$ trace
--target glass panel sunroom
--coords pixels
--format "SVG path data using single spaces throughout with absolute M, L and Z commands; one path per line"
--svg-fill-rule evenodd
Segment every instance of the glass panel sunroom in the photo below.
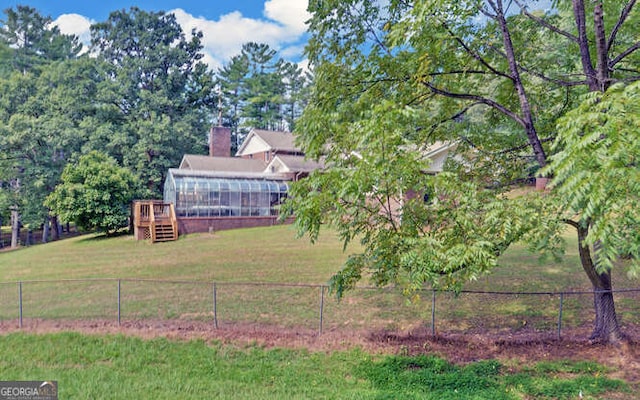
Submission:
M 288 182 L 282 181 L 259 179 L 226 178 L 189 173 L 193 171 L 171 169 L 168 174 L 165 182 L 164 201 L 174 203 L 178 217 L 220 217 L 243 216 L 278 216 L 279 206 L 288 195 Z

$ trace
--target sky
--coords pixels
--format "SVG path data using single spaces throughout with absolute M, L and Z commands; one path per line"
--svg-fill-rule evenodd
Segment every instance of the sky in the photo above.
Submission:
M 92 23 L 106 21 L 110 12 L 118 10 L 128 10 L 134 6 L 146 11 L 162 11 L 174 13 L 178 22 L 188 34 L 194 28 L 203 32 L 204 60 L 214 71 L 225 64 L 235 55 L 239 54 L 243 44 L 251 41 L 266 44 L 278 51 L 280 56 L 286 60 L 304 64 L 303 49 L 306 42 L 306 28 L 305 21 L 310 17 L 306 11 L 308 0 L 200 0 L 196 1 L 184 0 L 110 0 L 106 1 L 86 0 L 29 0 L 15 1 L 0 0 L 1 9 L 14 8 L 18 5 L 27 5 L 36 9 L 42 15 L 51 17 L 63 33 L 77 35 L 83 43 L 89 44 L 89 28 Z
M 0 0 L 0 10 L 14 8 L 18 5 L 28 5 L 38 10 L 41 15 L 51 17 L 63 33 L 77 35 L 84 44 L 88 45 L 90 38 L 89 28 L 92 23 L 106 21 L 111 11 L 130 9 L 134 6 L 147 11 L 162 11 L 174 13 L 185 33 L 190 33 L 193 28 L 203 32 L 204 60 L 214 71 L 226 64 L 239 53 L 243 44 L 250 42 L 265 43 L 279 52 L 279 56 L 286 60 L 298 63 L 305 69 L 307 63 L 302 54 L 307 38 L 305 21 L 311 17 L 306 11 L 308 0 L 117 0 Z M 551 0 L 529 0 L 532 9 L 545 9 L 549 7 Z

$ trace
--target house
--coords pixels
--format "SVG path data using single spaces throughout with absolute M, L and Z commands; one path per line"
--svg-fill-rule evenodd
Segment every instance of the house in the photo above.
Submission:
M 176 237 L 178 232 L 182 234 L 214 231 L 246 227 L 267 226 L 278 223 L 281 205 L 288 195 L 290 183 L 306 177 L 313 171 L 323 168 L 322 163 L 305 159 L 304 153 L 295 143 L 295 134 L 288 132 L 278 132 L 256 129 L 251 130 L 233 157 L 230 153 L 230 128 L 216 127 L 211 129 L 209 139 L 209 155 L 184 155 L 178 167 L 169 169 L 165 182 L 163 202 L 154 202 L 151 206 L 136 203 L 134 215 L 134 220 L 141 215 L 148 219 L 156 214 L 161 218 L 173 219 L 173 237 L 167 234 L 166 241 Z M 447 155 L 455 145 L 438 143 L 428 149 L 425 156 L 432 160 L 429 174 L 441 171 Z M 160 222 L 147 221 L 144 225 L 134 221 L 135 234 L 138 239 L 151 238 L 153 242 L 160 240 L 157 232 L 161 232 Z M 167 222 L 166 231 L 171 231 Z
M 209 146 L 209 155 L 184 155 L 179 167 L 168 171 L 165 183 L 164 203 L 174 203 L 179 233 L 203 232 L 237 228 L 274 225 L 279 220 L 279 207 L 287 196 L 290 182 L 298 180 L 308 175 L 312 171 L 322 167 L 321 163 L 306 160 L 303 153 L 295 144 L 295 136 L 289 132 L 278 132 L 254 129 L 250 131 L 234 157 L 230 153 L 230 129 L 217 126 L 210 131 Z

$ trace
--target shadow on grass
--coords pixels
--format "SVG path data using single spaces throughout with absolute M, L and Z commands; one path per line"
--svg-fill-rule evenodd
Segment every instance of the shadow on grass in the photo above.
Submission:
M 128 229 L 124 229 L 108 235 L 103 232 L 86 232 L 84 237 L 78 240 L 79 243 L 90 242 L 98 242 L 110 239 L 119 237 L 132 235 Z

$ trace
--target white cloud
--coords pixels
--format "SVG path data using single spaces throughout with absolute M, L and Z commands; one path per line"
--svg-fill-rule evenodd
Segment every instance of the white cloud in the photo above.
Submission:
M 279 51 L 281 56 L 286 59 L 298 60 L 302 54 L 304 35 L 306 31 L 305 21 L 310 17 L 306 10 L 309 0 L 268 0 L 264 2 L 263 19 L 247 18 L 237 11 L 220 16 L 218 20 L 210 20 L 203 17 L 197 17 L 180 8 L 168 11 L 175 14 L 177 21 L 188 36 L 194 28 L 204 33 L 202 39 L 204 60 L 215 71 L 230 60 L 232 56 L 239 54 L 243 44 L 250 42 L 266 43 L 272 48 Z M 53 22 L 60 27 L 61 33 L 77 35 L 82 43 L 88 46 L 90 42 L 90 25 L 95 22 L 77 14 L 63 14 Z
M 305 21 L 309 18 L 306 12 L 307 0 L 270 0 L 265 3 L 264 14 L 267 19 L 255 19 L 244 17 L 239 11 L 223 15 L 217 21 L 209 20 L 203 17 L 196 17 L 181 9 L 176 9 L 169 11 L 175 14 L 177 20 L 185 32 L 190 33 L 193 28 L 203 32 L 202 43 L 204 47 L 205 60 L 214 71 L 227 62 L 235 55 L 239 54 L 243 44 L 250 42 L 266 43 L 275 50 L 282 51 L 281 55 L 286 58 L 300 58 L 302 47 L 298 44 L 306 30 Z
M 53 25 L 57 25 L 62 33 L 67 35 L 72 34 L 78 36 L 81 43 L 86 47 L 88 47 L 90 43 L 90 25 L 95 22 L 79 14 L 63 14 L 53 21 Z
M 310 18 L 310 14 L 307 12 L 308 0 L 269 0 L 265 2 L 264 15 L 270 19 L 279 22 L 294 35 L 302 35 L 306 30 L 306 26 L 305 22 Z

